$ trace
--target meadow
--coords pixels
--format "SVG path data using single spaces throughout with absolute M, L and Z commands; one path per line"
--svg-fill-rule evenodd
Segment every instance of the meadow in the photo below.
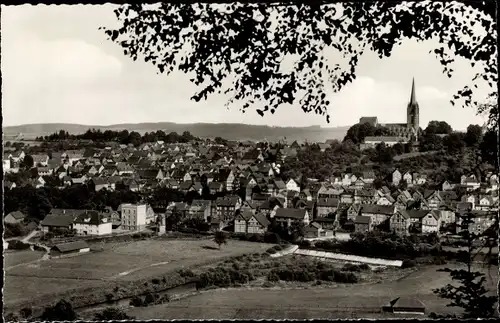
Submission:
M 457 312 L 454 308 L 445 307 L 448 301 L 440 298 L 432 293 L 432 289 L 443 286 L 451 281 L 447 273 L 437 272 L 439 268 L 456 266 L 449 264 L 445 266 L 425 266 L 405 277 L 395 280 L 370 284 L 355 284 L 348 286 L 335 287 L 327 286 L 313 286 L 304 289 L 290 288 L 236 288 L 208 290 L 193 296 L 174 302 L 143 308 L 130 308 L 127 314 L 135 316 L 138 320 L 155 319 L 322 319 L 347 318 L 382 318 L 388 315 L 380 312 L 381 307 L 397 297 L 402 296 L 414 296 L 425 304 L 427 313 L 434 312 L 440 313 Z M 494 266 L 488 271 L 484 268 L 477 268 L 487 273 L 487 286 L 491 293 L 496 293 L 496 286 L 498 279 L 498 267 Z
M 4 301 L 6 305 L 18 304 L 29 300 L 55 298 L 60 294 L 71 290 L 105 285 L 110 286 L 115 283 L 125 283 L 163 275 L 173 270 L 206 264 L 220 260 L 226 257 L 235 256 L 242 254 L 263 252 L 272 245 L 266 244 L 231 240 L 219 250 L 211 240 L 172 240 L 151 239 L 128 242 L 103 244 L 103 250 L 71 257 L 46 260 L 17 266 L 5 272 Z

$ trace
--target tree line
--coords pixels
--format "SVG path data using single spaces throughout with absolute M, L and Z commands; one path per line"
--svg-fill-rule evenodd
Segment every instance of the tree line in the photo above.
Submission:
M 143 143 L 160 141 L 164 141 L 166 143 L 187 143 L 194 140 L 201 140 L 193 135 L 188 131 L 184 131 L 181 135 L 175 132 L 166 133 L 162 130 L 158 130 L 154 132 L 147 132 L 142 135 L 135 131 L 128 132 L 128 130 L 116 131 L 108 130 L 102 131 L 99 129 L 92 128 L 87 130 L 85 133 L 76 135 L 70 134 L 66 130 L 61 130 L 50 135 L 36 138 L 37 141 L 53 141 L 76 140 L 90 140 L 99 142 L 106 141 L 115 141 L 126 145 L 131 144 L 135 146 L 139 146 Z

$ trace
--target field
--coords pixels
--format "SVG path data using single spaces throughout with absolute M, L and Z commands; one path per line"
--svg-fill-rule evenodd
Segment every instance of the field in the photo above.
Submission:
M 13 266 L 16 266 L 21 264 L 30 262 L 42 258 L 42 257 L 44 253 L 39 251 L 23 250 L 21 251 L 10 251 L 4 252 L 4 265 L 6 269 L 8 269 Z
M 402 279 L 390 282 L 366 285 L 355 285 L 339 288 L 331 288 L 311 287 L 307 289 L 223 289 L 206 291 L 194 296 L 174 302 L 143 308 L 130 308 L 127 314 L 135 316 L 138 320 L 155 319 L 306 319 L 321 318 L 325 319 L 344 318 L 381 318 L 388 314 L 378 313 L 381 307 L 393 299 L 400 296 L 415 296 L 425 304 L 427 314 L 433 311 L 442 313 L 451 310 L 445 307 L 448 301 L 441 299 L 432 293 L 432 289 L 443 286 L 450 282 L 449 275 L 435 270 L 446 266 L 426 266 Z M 493 267 L 490 272 L 491 276 L 487 275 L 488 281 L 488 288 L 495 294 L 498 277 L 498 267 Z
M 94 252 L 73 257 L 47 260 L 19 266 L 5 272 L 5 304 L 15 304 L 32 299 L 32 297 L 47 297 L 76 288 L 90 287 L 118 281 L 134 281 L 150 277 L 160 276 L 172 270 L 209 263 L 227 257 L 246 253 L 263 252 L 272 245 L 231 240 L 219 250 L 211 240 L 167 240 L 155 239 L 121 243 L 109 243 L 104 246 L 104 251 Z

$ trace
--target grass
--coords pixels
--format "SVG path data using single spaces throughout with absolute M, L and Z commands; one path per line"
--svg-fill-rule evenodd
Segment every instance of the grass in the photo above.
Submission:
M 5 263 L 4 264 L 5 268 L 7 268 L 29 262 L 42 258 L 44 252 L 27 250 L 22 250 L 18 251 L 9 251 L 4 253 L 4 259 Z
M 211 240 L 171 240 L 151 239 L 120 243 L 110 243 L 103 245 L 104 251 L 90 253 L 68 258 L 53 259 L 29 265 L 21 265 L 5 272 L 5 304 L 14 306 L 31 299 L 35 305 L 39 301 L 43 303 L 56 298 L 75 289 L 85 288 L 90 290 L 96 286 L 109 287 L 115 284 L 127 286 L 127 284 L 141 280 L 160 277 L 176 269 L 200 265 L 220 260 L 227 257 L 256 252 L 263 252 L 272 245 L 239 241 L 231 241 L 220 249 L 210 250 L 202 247 L 213 245 Z
M 335 288 L 313 287 L 306 289 L 223 289 L 206 291 L 191 297 L 167 304 L 163 304 L 145 308 L 130 308 L 127 314 L 135 316 L 138 320 L 151 319 L 273 319 L 354 318 L 382 318 L 388 314 L 380 313 L 380 308 L 395 297 L 413 295 L 425 304 L 427 313 L 433 312 L 453 312 L 453 308 L 446 308 L 448 301 L 440 298 L 432 293 L 432 289 L 443 286 L 451 281 L 447 273 L 437 272 L 438 268 L 456 266 L 451 264 L 444 266 L 427 266 L 422 268 L 406 277 L 396 280 L 366 285 L 357 284 Z M 490 272 L 492 276 L 488 278 L 488 287 L 494 294 L 498 278 L 498 267 L 493 267 Z

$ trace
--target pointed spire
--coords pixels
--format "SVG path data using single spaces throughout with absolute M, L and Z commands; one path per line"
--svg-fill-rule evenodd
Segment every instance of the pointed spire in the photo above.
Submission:
M 413 77 L 412 84 L 411 95 L 410 100 L 410 104 L 415 104 L 417 103 L 416 99 L 415 88 L 415 84 L 414 79 Z

